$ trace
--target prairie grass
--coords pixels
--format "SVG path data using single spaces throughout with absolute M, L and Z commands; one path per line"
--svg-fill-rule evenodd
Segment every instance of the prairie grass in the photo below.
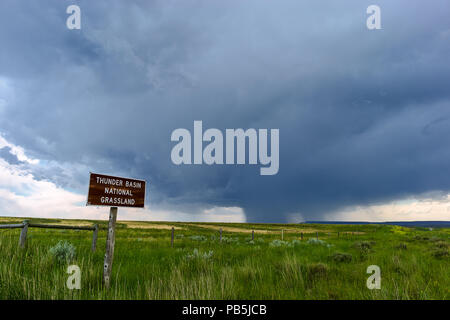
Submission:
M 101 225 L 96 252 L 91 251 L 92 232 L 85 231 L 42 229 L 29 228 L 26 249 L 18 248 L 19 230 L 0 229 L 0 299 L 449 299 L 450 277 L 449 243 L 450 229 L 436 229 L 404 228 L 376 225 L 242 224 L 199 223 L 137 222 L 129 223 L 118 221 L 111 287 L 108 291 L 102 287 L 102 270 L 106 238 L 106 221 L 95 221 Z M 65 287 L 68 276 L 66 271 L 69 264 L 77 264 L 81 270 L 81 290 L 70 290 Z M 76 253 L 71 262 L 55 258 L 51 248 L 56 246 L 60 240 L 75 247 Z M 381 269 L 381 290 L 369 290 L 366 286 L 367 275 L 366 270 L 369 265 L 378 265 Z M 29 219 L 33 222 L 76 224 L 90 225 L 94 221 L 37 220 Z M 171 230 L 166 227 L 176 227 L 174 249 L 170 245 Z M 249 232 L 230 232 L 236 228 L 255 231 L 255 238 L 252 242 Z M 0 219 L 0 223 L 18 223 L 20 219 L 9 218 L 8 220 Z M 219 240 L 219 227 L 223 227 L 222 243 Z M 281 241 L 281 229 L 289 229 Z M 304 238 L 300 241 L 300 232 L 304 232 Z M 320 241 L 315 240 L 318 231 Z M 164 227 L 150 227 L 159 224 Z

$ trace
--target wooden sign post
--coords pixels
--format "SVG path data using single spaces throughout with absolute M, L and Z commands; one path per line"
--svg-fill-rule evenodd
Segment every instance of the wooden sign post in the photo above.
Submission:
M 110 211 L 106 246 L 106 250 L 103 268 L 103 282 L 106 288 L 109 288 L 111 276 L 115 242 L 115 229 L 117 217 L 118 207 L 125 207 L 144 208 L 146 184 L 145 180 L 140 180 L 90 173 L 90 181 L 88 194 L 87 205 L 100 206 L 106 206 L 110 207 Z M 95 233 L 94 237 L 98 236 Z
M 104 262 L 103 277 L 103 282 L 107 289 L 110 285 L 110 278 L 112 269 L 112 265 L 114 253 L 115 237 L 115 228 L 117 216 L 118 208 L 116 207 L 111 207 L 110 212 L 107 237 L 106 246 L 106 250 Z

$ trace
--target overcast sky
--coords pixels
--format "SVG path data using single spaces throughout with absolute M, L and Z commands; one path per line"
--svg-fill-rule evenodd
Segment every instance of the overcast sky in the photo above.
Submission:
M 361 0 L 331 1 L 192 0 L 130 1 L 33 1 L 1 0 L 0 8 L 0 215 L 58 217 L 107 218 L 107 208 L 85 207 L 89 171 L 148 180 L 147 205 L 145 210 L 120 210 L 119 219 L 208 221 L 292 222 L 306 220 L 450 220 L 450 3 L 446 0 L 424 1 Z M 203 128 L 276 128 L 280 130 L 280 167 L 277 175 L 261 176 L 256 165 L 174 165 L 171 161 L 171 132 L 179 127 L 193 131 L 193 120 L 203 120 Z M 81 7 L 81 30 L 68 30 L 66 7 L 75 3 Z M 366 8 L 373 3 L 381 7 L 381 30 L 368 30 Z

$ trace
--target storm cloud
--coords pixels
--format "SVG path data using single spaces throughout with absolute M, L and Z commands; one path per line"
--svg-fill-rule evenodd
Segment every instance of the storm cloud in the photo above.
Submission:
M 314 221 L 347 206 L 380 203 L 403 197 L 437 191 L 450 192 L 450 26 L 448 1 L 375 1 L 381 7 L 382 30 L 367 30 L 366 9 L 373 1 L 171 1 L 24 1 L 3 0 L 0 5 L 0 131 L 12 142 L 23 147 L 35 158 L 61 164 L 56 171 L 52 165 L 35 173 L 39 179 L 47 179 L 63 187 L 85 193 L 89 170 L 146 179 L 149 183 L 149 203 L 188 212 L 218 206 L 243 208 L 248 221 L 285 221 L 293 213 Z M 259 166 L 175 166 L 170 159 L 172 131 L 178 128 L 193 129 L 193 120 L 202 120 L 204 128 L 276 128 L 280 130 L 280 167 L 277 176 L 259 176 Z M 68 30 L 66 9 L 69 4 L 79 4 L 82 15 L 82 30 Z

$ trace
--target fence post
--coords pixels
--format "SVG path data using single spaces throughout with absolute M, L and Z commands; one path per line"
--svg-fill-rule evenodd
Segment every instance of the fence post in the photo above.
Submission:
M 29 224 L 28 220 L 24 220 L 26 221 L 23 221 L 23 225 L 20 236 L 19 241 L 19 246 L 22 248 L 24 248 L 26 243 L 27 233 L 29 225 Z
M 254 241 L 254 230 L 252 230 L 252 241 Z
M 220 228 L 220 242 L 222 242 L 222 228 Z
M 282 229 L 281 232 L 281 239 L 283 242 L 284 238 L 284 229 Z
M 175 246 L 174 245 L 174 227 L 172 227 L 171 238 L 171 247 Z
M 94 228 L 92 242 L 92 251 L 95 252 L 96 248 L 98 233 L 98 225 L 96 224 L 95 223 Z
M 301 240 L 303 240 L 303 232 L 301 232 Z
M 110 285 L 110 279 L 112 268 L 115 240 L 115 229 L 118 207 L 110 207 L 110 214 L 108 228 L 105 257 L 104 261 L 103 278 L 103 282 L 107 289 Z
M 316 240 L 318 240 L 318 232 L 316 232 Z

